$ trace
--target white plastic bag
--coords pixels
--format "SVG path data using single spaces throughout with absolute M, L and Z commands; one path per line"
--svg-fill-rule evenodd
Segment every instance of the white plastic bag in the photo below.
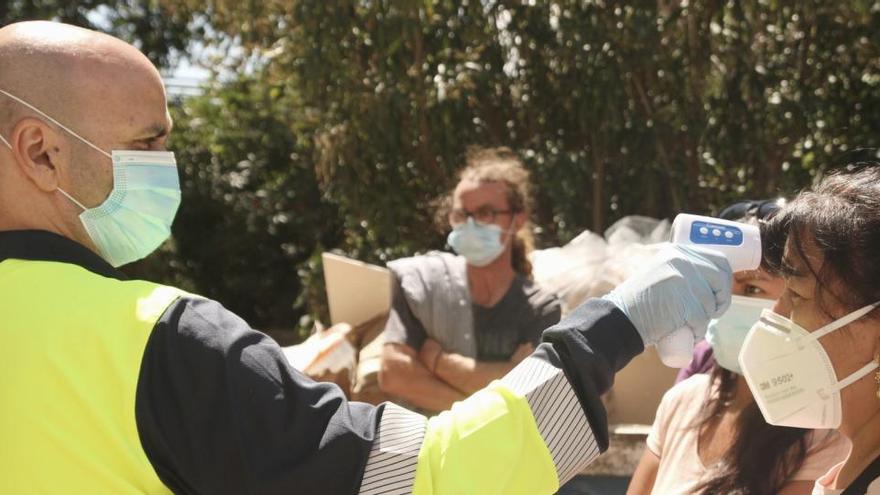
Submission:
M 554 293 L 561 299 L 564 315 L 589 298 L 600 297 L 613 289 L 647 261 L 669 237 L 670 225 L 669 221 L 640 216 L 629 216 L 621 219 L 606 230 L 604 238 L 588 230 L 583 232 L 565 246 L 533 251 L 532 259 L 534 281 L 544 289 Z

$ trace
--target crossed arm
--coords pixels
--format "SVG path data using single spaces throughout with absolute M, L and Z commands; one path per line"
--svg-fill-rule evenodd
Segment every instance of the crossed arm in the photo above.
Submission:
M 427 338 L 418 352 L 406 344 L 394 343 L 387 343 L 383 350 L 379 381 L 380 387 L 386 392 L 400 397 L 418 407 L 434 411 L 445 410 L 452 404 L 479 390 L 507 373 L 535 349 L 529 344 L 521 344 L 509 361 L 497 362 L 485 362 L 453 353 L 444 352 L 438 343 Z
M 465 398 L 463 393 L 436 377 L 419 359 L 419 353 L 406 344 L 400 343 L 385 343 L 382 353 L 381 365 L 378 377 L 380 388 L 385 392 L 400 398 L 419 408 L 432 411 L 440 411 L 448 409 L 452 404 Z
M 431 339 L 427 339 L 423 345 L 419 353 L 422 363 L 430 367 L 434 375 L 463 393 L 469 395 L 485 387 L 494 380 L 503 376 L 534 351 L 534 347 L 528 343 L 521 344 L 508 361 L 484 362 L 458 354 L 444 352 L 439 344 Z

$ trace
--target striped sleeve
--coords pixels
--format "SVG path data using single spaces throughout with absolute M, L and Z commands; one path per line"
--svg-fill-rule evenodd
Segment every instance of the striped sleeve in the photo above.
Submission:
M 411 493 L 416 471 L 419 452 L 424 438 L 427 420 L 424 416 L 388 402 L 384 406 L 376 437 L 368 458 L 360 491 L 360 495 L 394 495 Z
M 600 451 L 577 397 L 561 369 L 538 357 L 529 357 L 495 385 L 479 393 L 484 395 L 502 389 L 524 399 L 534 419 L 531 428 L 537 428 L 537 433 L 549 452 L 555 477 L 560 485 L 572 478 L 599 455 Z M 379 424 L 377 437 L 367 461 L 360 493 L 366 495 L 393 495 L 411 493 L 415 482 L 421 448 L 425 440 L 427 422 L 424 417 L 392 404 L 386 404 Z M 460 413 L 460 408 L 456 421 L 474 424 L 476 416 Z M 480 399 L 476 396 L 464 402 L 474 402 Z M 508 414 L 514 414 L 511 410 L 499 409 Z M 437 485 L 442 485 L 444 480 L 434 480 Z M 488 471 L 490 467 L 483 463 L 482 468 Z M 515 435 L 515 427 L 510 433 Z
M 607 416 L 600 397 L 612 385 L 614 373 L 644 349 L 640 337 L 625 316 L 609 302 L 593 300 L 581 306 L 564 320 L 544 332 L 544 341 L 533 354 L 501 379 L 430 420 L 392 405 L 386 405 L 378 426 L 378 436 L 368 457 L 360 493 L 371 495 L 413 493 L 417 495 L 438 495 L 468 493 L 516 495 L 549 494 L 579 473 L 608 447 Z
M 502 379 L 504 384 L 517 394 L 525 396 L 533 413 L 539 432 L 546 444 L 554 463 L 560 486 L 579 473 L 600 454 L 599 447 L 577 397 L 562 370 L 542 359 L 529 357 Z

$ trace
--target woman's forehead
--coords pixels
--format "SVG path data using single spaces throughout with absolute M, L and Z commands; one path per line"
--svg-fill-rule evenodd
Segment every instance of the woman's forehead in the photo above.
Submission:
M 815 242 L 814 238 L 810 235 L 805 235 L 790 235 L 786 241 L 782 261 L 781 271 L 785 277 L 804 278 L 802 277 L 812 278 L 821 268 L 824 261 L 824 257 Z
M 782 278 L 768 272 L 762 268 L 754 270 L 748 270 L 736 272 L 734 274 L 734 278 L 739 282 L 761 281 L 765 281 L 769 282 L 778 280 Z

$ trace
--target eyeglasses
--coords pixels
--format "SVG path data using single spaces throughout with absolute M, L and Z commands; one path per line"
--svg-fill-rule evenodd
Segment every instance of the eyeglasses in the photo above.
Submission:
M 782 197 L 777 199 L 769 199 L 756 201 L 752 200 L 746 200 L 731 204 L 722 210 L 718 216 L 723 219 L 734 221 L 740 220 L 749 217 L 753 217 L 759 220 L 765 220 L 770 218 L 784 206 L 785 201 Z
M 464 209 L 452 209 L 452 210 L 449 216 L 450 222 L 454 225 L 465 223 L 469 217 L 473 218 L 476 223 L 486 225 L 494 223 L 495 219 L 497 215 L 506 215 L 516 213 L 516 210 L 496 210 L 488 206 L 484 206 L 472 212 Z

